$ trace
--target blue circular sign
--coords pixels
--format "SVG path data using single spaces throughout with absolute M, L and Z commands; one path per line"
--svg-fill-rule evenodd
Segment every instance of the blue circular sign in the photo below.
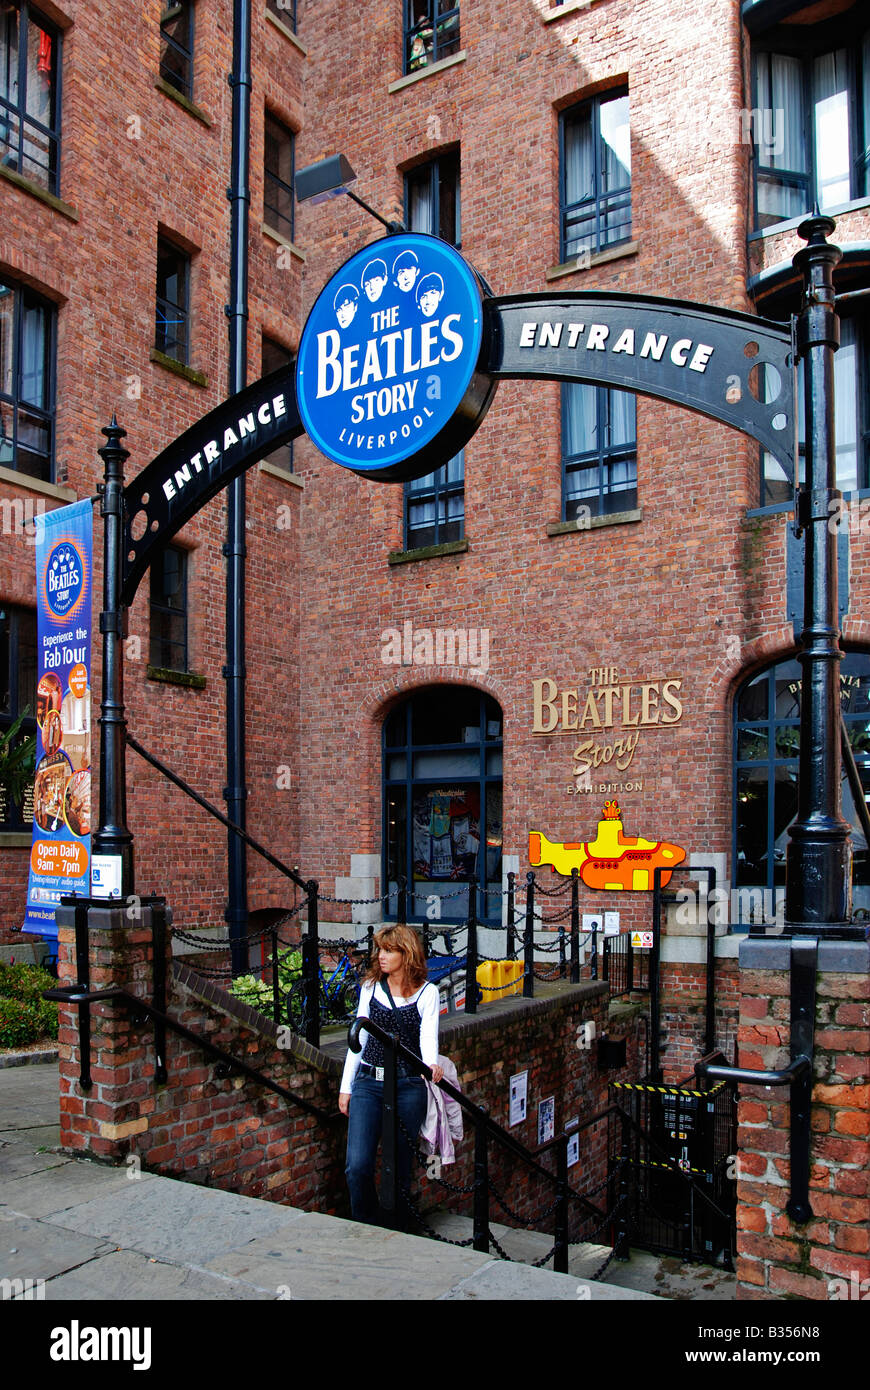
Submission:
M 482 291 L 477 275 L 451 245 L 435 237 L 404 232 L 373 243 L 350 259 L 326 285 L 312 308 L 302 334 L 297 361 L 297 394 L 301 417 L 310 438 L 328 458 L 362 475 L 390 481 L 424 475 L 447 461 L 471 437 L 487 407 L 495 385 L 479 371 L 483 334 Z

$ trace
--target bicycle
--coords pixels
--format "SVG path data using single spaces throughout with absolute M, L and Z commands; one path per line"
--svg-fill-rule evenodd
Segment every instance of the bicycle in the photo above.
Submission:
M 318 1009 L 321 1023 L 336 1022 L 343 1023 L 355 1017 L 360 997 L 360 979 L 365 963 L 365 952 L 358 951 L 354 953 L 364 958 L 358 963 L 354 962 L 347 950 L 343 950 L 334 971 L 327 980 L 322 967 L 318 965 Z M 286 997 L 286 1015 L 288 1023 L 297 1033 L 304 1034 L 308 1020 L 305 1007 L 304 981 L 300 976 L 291 987 Z

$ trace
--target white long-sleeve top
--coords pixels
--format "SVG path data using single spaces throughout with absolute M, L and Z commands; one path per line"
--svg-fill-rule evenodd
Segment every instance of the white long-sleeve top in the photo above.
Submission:
M 429 981 L 410 997 L 395 1001 L 400 1008 L 416 1002 L 421 1019 L 420 1036 L 420 1056 L 429 1067 L 436 1066 L 438 1057 L 438 1031 L 440 1007 L 439 989 Z M 370 1006 L 373 995 L 376 989 L 378 1002 L 387 1008 L 391 1008 L 389 997 L 381 984 L 366 983 L 362 987 L 356 1017 L 370 1017 Z M 362 1057 L 362 1052 L 355 1053 L 348 1049 L 340 1089 L 341 1093 L 350 1092 Z

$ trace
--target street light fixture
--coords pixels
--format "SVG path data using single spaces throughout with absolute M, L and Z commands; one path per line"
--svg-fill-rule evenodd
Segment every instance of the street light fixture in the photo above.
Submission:
M 310 200 L 314 205 L 345 194 L 385 226 L 389 234 L 397 234 L 407 230 L 401 221 L 388 221 L 349 188 L 349 184 L 356 182 L 356 176 L 346 157 L 341 153 L 326 158 L 298 172 L 295 177 L 295 185 L 297 202 Z

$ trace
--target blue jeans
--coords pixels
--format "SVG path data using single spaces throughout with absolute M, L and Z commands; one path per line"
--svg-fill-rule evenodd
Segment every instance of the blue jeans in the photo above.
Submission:
M 352 1088 L 349 1115 L 346 1170 L 353 1220 L 381 1225 L 382 1219 L 374 1178 L 377 1151 L 382 1132 L 384 1083 L 375 1080 L 372 1076 L 358 1073 Z M 421 1077 L 399 1077 L 397 1084 L 398 1117 L 414 1143 L 426 1116 L 428 1092 Z M 409 1190 L 412 1151 L 400 1126 L 397 1147 L 397 1176 L 400 1187 Z M 411 1214 L 398 1194 L 397 1224 L 406 1225 Z

